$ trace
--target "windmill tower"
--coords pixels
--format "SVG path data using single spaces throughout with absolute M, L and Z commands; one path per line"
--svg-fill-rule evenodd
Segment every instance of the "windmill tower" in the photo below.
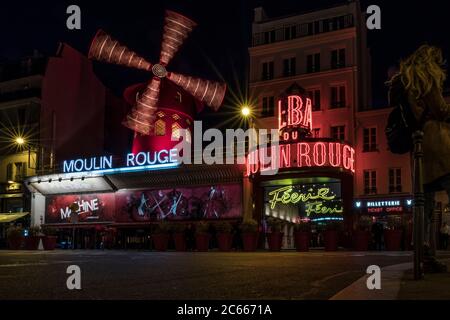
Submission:
M 196 112 L 200 111 L 203 104 L 210 105 L 216 112 L 222 103 L 226 90 L 226 84 L 193 77 L 169 71 L 166 68 L 192 30 L 197 25 L 193 21 L 177 13 L 167 10 L 165 17 L 164 28 L 159 63 L 152 64 L 115 40 L 103 31 L 99 30 L 93 40 L 89 52 L 89 58 L 94 60 L 111 63 L 144 70 L 152 73 L 152 77 L 148 83 L 135 85 L 126 89 L 124 94 L 125 98 L 133 107 L 124 120 L 122 124 L 136 133 L 133 144 L 133 152 L 169 149 L 179 142 L 171 140 L 179 136 L 179 129 L 189 129 L 192 133 L 193 118 Z

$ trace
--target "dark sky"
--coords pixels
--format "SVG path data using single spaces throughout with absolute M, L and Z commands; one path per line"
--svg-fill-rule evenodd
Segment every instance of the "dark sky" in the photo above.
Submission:
M 328 0 L 256 0 L 162 1 L 155 0 L 147 1 L 74 1 L 20 1 L 2 0 L 0 4 L 0 59 L 13 59 L 29 54 L 34 48 L 46 54 L 54 54 L 59 40 L 66 42 L 86 55 L 91 40 L 97 29 L 102 28 L 128 46 L 154 63 L 159 55 L 164 9 L 172 9 L 188 16 L 198 22 L 198 26 L 170 65 L 169 70 L 179 71 L 193 75 L 216 79 L 223 77 L 234 91 L 239 87 L 244 88 L 247 62 L 247 47 L 250 42 L 250 30 L 254 7 L 262 5 L 270 17 L 303 12 L 343 1 Z M 391 1 L 362 0 L 361 6 L 364 11 L 369 4 L 379 4 L 382 12 L 382 30 L 369 31 L 369 44 L 372 54 L 373 83 L 374 87 L 373 97 L 375 106 L 382 106 L 386 103 L 384 83 L 387 68 L 425 42 L 442 47 L 447 58 L 450 54 L 450 41 L 448 33 L 450 29 L 450 13 L 443 0 L 413 1 Z M 125 68 L 96 64 L 95 70 L 105 84 L 119 94 L 129 84 L 148 80 L 148 75 Z M 73 31 L 66 30 L 66 7 L 71 4 L 79 4 L 82 12 L 82 29 Z

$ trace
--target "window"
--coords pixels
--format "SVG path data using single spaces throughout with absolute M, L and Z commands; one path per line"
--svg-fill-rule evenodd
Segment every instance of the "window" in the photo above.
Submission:
M 19 181 L 23 180 L 26 175 L 26 165 L 28 165 L 24 162 L 18 162 L 14 164 L 15 168 L 14 182 L 15 181 Z
M 389 193 L 391 193 L 402 192 L 401 169 L 399 168 L 390 168 L 389 171 Z
M 6 177 L 7 181 L 12 181 L 13 179 L 13 165 L 14 164 L 10 163 L 8 165 L 7 163 L 6 172 Z
M 294 57 L 291 58 L 283 60 L 283 75 L 284 77 L 296 75 L 296 58 Z
M 270 43 L 275 42 L 275 30 L 271 30 L 271 31 L 264 32 L 264 43 L 266 44 Z
M 264 62 L 262 65 L 262 80 L 268 80 L 273 79 L 274 75 L 274 62 L 272 61 L 268 62 Z
M 268 97 L 263 97 L 262 102 L 262 114 L 261 112 L 262 117 L 269 117 L 274 116 L 274 111 L 275 107 L 274 102 L 274 97 L 272 96 Z
M 315 90 L 311 90 L 307 92 L 308 97 L 311 99 L 312 105 L 312 111 L 320 111 L 321 107 L 321 103 L 320 90 L 316 89 Z
M 331 138 L 337 140 L 345 140 L 345 126 L 332 126 L 331 129 Z
M 376 171 L 372 170 L 366 170 L 363 172 L 364 178 L 364 192 L 366 195 L 371 194 L 375 194 L 377 193 L 376 180 Z
M 296 30 L 296 26 L 295 25 L 293 26 L 289 26 L 285 27 L 284 32 L 285 30 L 285 40 L 288 40 L 296 38 L 297 34 Z
M 344 68 L 346 63 L 345 56 L 345 49 L 339 49 L 335 50 L 332 50 L 331 53 L 331 68 L 333 69 L 340 68 Z
M 307 55 L 307 73 L 319 72 L 320 70 L 320 53 L 315 53 L 317 54 L 313 54 Z
M 340 85 L 342 86 L 335 86 L 331 87 L 330 93 L 331 97 L 330 98 L 331 102 L 330 107 L 331 109 L 338 108 L 344 108 L 346 105 L 346 89 L 344 85 Z
M 160 119 L 155 122 L 155 136 L 165 136 L 166 132 L 166 125 L 165 121 L 164 121 Z
M 311 136 L 314 138 L 319 138 L 321 137 L 320 132 L 320 128 L 313 128 L 311 132 Z
M 181 136 L 181 131 L 180 133 L 181 126 L 176 122 L 172 124 L 172 133 L 171 138 L 174 142 L 175 141 L 179 140 Z
M 363 152 L 370 152 L 377 151 L 377 139 L 376 128 L 364 128 L 363 133 Z

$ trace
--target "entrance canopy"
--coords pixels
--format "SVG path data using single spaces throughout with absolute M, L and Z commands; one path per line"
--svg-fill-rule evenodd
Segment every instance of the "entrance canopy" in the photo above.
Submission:
M 101 192 L 113 192 L 122 189 L 157 188 L 164 188 L 201 185 L 207 185 L 223 183 L 238 183 L 242 181 L 244 167 L 239 165 L 180 165 L 175 168 L 168 168 L 156 170 L 144 170 L 137 172 L 122 172 L 109 173 L 90 171 L 92 172 L 84 172 L 64 173 L 32 177 L 25 182 L 31 192 L 38 192 L 44 195 L 69 194 Z

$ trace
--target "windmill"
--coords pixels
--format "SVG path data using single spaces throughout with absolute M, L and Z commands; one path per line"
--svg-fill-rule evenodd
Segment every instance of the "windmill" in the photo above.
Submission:
M 163 34 L 159 63 L 152 64 L 115 40 L 102 30 L 97 31 L 90 47 L 88 57 L 94 60 L 116 64 L 152 72 L 153 76 L 142 93 L 136 100 L 136 102 L 131 111 L 123 122 L 125 126 L 134 131 L 143 135 L 151 135 L 160 94 L 161 82 L 164 79 L 168 79 L 180 87 L 200 101 L 210 106 L 216 111 L 222 103 L 226 89 L 226 85 L 222 83 L 193 77 L 173 72 L 167 71 L 166 67 L 196 25 L 196 23 L 182 15 L 172 11 L 166 10 Z

